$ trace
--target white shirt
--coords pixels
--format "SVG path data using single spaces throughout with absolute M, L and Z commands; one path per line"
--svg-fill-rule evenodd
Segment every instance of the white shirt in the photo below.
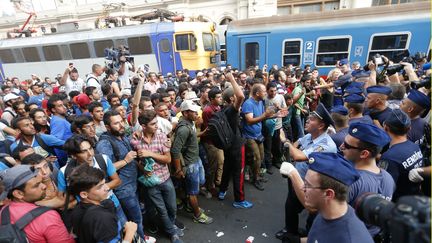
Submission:
M 68 96 L 71 91 L 77 91 L 82 92 L 83 90 L 84 84 L 84 80 L 81 78 L 79 78 L 75 81 L 71 80 L 70 77 L 68 77 L 65 83 L 65 91 Z
M 100 95 L 102 95 L 101 86 L 99 79 L 91 73 L 87 75 L 86 80 L 86 87 L 96 87 Z
M 131 73 L 130 69 L 132 69 L 132 63 L 131 65 L 128 61 L 127 63 L 126 61 L 123 75 L 119 75 L 118 79 L 120 80 L 120 88 L 123 89 L 131 89 L 131 83 L 129 78 Z

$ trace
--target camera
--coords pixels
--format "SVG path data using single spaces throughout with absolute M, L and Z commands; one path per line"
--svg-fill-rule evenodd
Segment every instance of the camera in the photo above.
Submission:
M 412 89 L 418 89 L 422 87 L 426 87 L 424 88 L 429 89 L 431 88 L 431 76 L 428 76 L 423 79 L 419 81 L 415 81 L 411 82 L 410 86 L 411 86 Z
M 117 48 L 106 48 L 104 49 L 105 59 L 110 61 L 106 65 L 110 68 L 114 68 L 117 70 L 119 69 L 122 63 L 125 63 L 121 61 L 120 62 L 120 57 L 124 56 L 126 60 L 125 62 L 129 62 L 133 63 L 134 61 L 134 57 L 130 56 L 130 52 L 128 47 L 126 46 L 120 46 Z
M 366 193 L 359 198 L 356 203 L 356 214 L 363 222 L 377 226 L 382 229 L 384 237 L 384 242 L 399 243 L 417 243 L 430 242 L 431 233 L 430 229 L 431 227 L 430 216 L 431 212 L 430 207 L 430 198 L 422 196 L 404 196 L 400 198 L 396 204 L 386 200 L 381 195 L 370 193 Z
M 382 65 L 386 64 L 384 59 L 383 58 L 379 53 L 378 53 L 374 55 L 371 60 L 378 66 L 382 66 Z M 362 68 L 366 71 L 369 71 L 369 66 L 367 65 L 369 65 L 367 62 L 366 65 Z

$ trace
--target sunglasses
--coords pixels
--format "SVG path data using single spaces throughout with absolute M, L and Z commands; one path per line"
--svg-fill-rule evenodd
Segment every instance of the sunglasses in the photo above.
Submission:
M 352 149 L 361 150 L 365 150 L 365 148 L 357 147 L 353 146 L 349 144 L 345 141 L 343 143 L 345 149 Z

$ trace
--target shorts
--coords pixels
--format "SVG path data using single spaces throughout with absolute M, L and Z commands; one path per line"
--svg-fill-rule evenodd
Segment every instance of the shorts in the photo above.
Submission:
M 199 194 L 200 186 L 202 186 L 205 182 L 205 174 L 203 166 L 201 161 L 199 158 L 198 162 L 186 166 L 186 173 L 185 177 L 186 191 L 188 195 L 197 195 Z

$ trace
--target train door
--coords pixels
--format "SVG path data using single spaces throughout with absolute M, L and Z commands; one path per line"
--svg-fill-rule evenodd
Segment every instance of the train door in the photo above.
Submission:
M 173 37 L 171 32 L 171 34 L 165 33 L 161 33 L 157 35 L 157 54 L 160 70 L 165 76 L 168 72 L 173 73 L 174 73 L 176 64 L 175 63 L 175 57 L 172 42 L 173 44 Z
M 256 37 L 245 37 L 240 39 L 240 47 L 241 51 L 240 54 L 240 66 L 242 71 L 251 66 L 258 66 L 261 68 L 266 62 L 266 36 L 258 36 Z

